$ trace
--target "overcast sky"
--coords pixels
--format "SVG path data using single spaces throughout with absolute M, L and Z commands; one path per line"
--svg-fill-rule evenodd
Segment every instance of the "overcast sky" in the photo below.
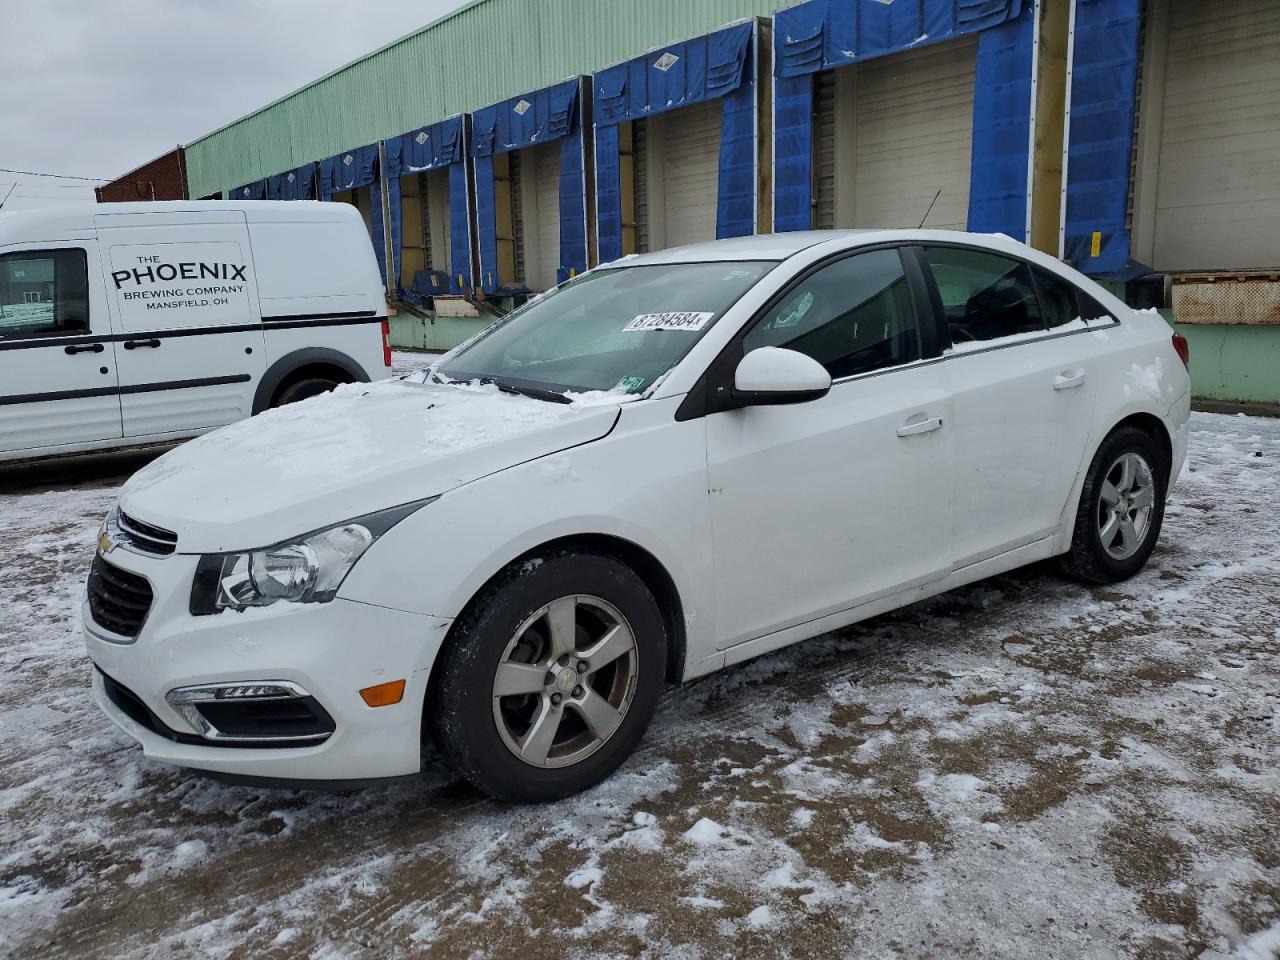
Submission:
M 0 167 L 110 179 L 272 101 L 342 65 L 423 26 L 464 3 L 459 0 L 0 0 Z M 18 183 L 3 210 L 23 209 L 69 198 L 93 198 L 91 187 L 68 188 L 76 182 L 0 173 L 0 200 Z

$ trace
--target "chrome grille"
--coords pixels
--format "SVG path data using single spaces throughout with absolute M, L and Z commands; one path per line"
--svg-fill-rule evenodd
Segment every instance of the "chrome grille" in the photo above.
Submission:
M 145 578 L 119 568 L 107 562 L 100 556 L 95 556 L 88 579 L 87 590 L 90 613 L 95 623 L 116 635 L 130 639 L 136 639 L 148 614 L 153 598 L 151 586 Z
M 134 549 L 138 552 L 156 556 L 167 556 L 175 553 L 177 541 L 176 533 L 143 522 L 131 517 L 122 510 L 116 516 L 116 525 L 121 536 L 121 544 Z

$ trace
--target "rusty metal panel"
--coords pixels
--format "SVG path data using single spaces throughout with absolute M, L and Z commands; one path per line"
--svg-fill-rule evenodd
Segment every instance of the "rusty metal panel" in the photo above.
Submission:
M 1190 274 L 1174 277 L 1172 284 L 1172 303 L 1175 322 L 1182 324 L 1237 325 L 1257 325 L 1280 324 L 1280 272 L 1257 272 L 1222 274 Z
M 603 2 L 599 0 L 476 0 L 451 14 L 186 146 L 190 194 L 198 196 L 264 177 L 460 113 L 469 111 L 637 56 L 661 44 L 704 34 L 730 21 L 768 14 L 794 0 L 646 0 L 642 3 Z

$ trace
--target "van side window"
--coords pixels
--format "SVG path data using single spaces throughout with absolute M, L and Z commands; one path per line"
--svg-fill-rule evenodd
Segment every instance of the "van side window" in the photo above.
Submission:
M 89 332 L 89 303 L 86 253 L 79 249 L 59 249 L 55 250 L 11 252 L 0 256 L 0 340 L 38 336 Z
M 1026 263 L 979 250 L 947 247 L 926 247 L 924 251 L 939 292 L 953 343 L 995 340 L 1007 336 L 1044 330 L 1045 326 L 1029 267 Z
M 765 345 L 797 350 L 819 361 L 834 379 L 913 362 L 921 357 L 917 320 L 898 249 L 885 249 L 849 256 L 822 268 L 800 282 L 744 336 L 744 353 Z

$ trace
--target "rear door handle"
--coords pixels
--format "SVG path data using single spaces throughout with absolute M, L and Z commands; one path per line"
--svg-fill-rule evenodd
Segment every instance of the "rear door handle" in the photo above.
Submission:
M 161 341 L 156 338 L 149 338 L 151 339 L 131 340 L 125 341 L 123 345 L 126 350 L 132 350 L 140 348 L 157 348 L 161 345 Z
M 1073 371 L 1065 371 L 1054 378 L 1053 385 L 1053 390 L 1062 390 L 1073 389 L 1081 386 L 1086 382 L 1087 374 L 1085 370 L 1075 370 Z
M 906 437 L 923 434 L 935 431 L 942 427 L 944 421 L 939 417 L 911 421 L 897 429 L 897 437 Z
M 102 343 L 93 343 L 91 344 L 78 344 L 68 345 L 64 348 L 64 352 L 68 355 L 73 355 L 84 352 L 101 353 L 106 349 Z

